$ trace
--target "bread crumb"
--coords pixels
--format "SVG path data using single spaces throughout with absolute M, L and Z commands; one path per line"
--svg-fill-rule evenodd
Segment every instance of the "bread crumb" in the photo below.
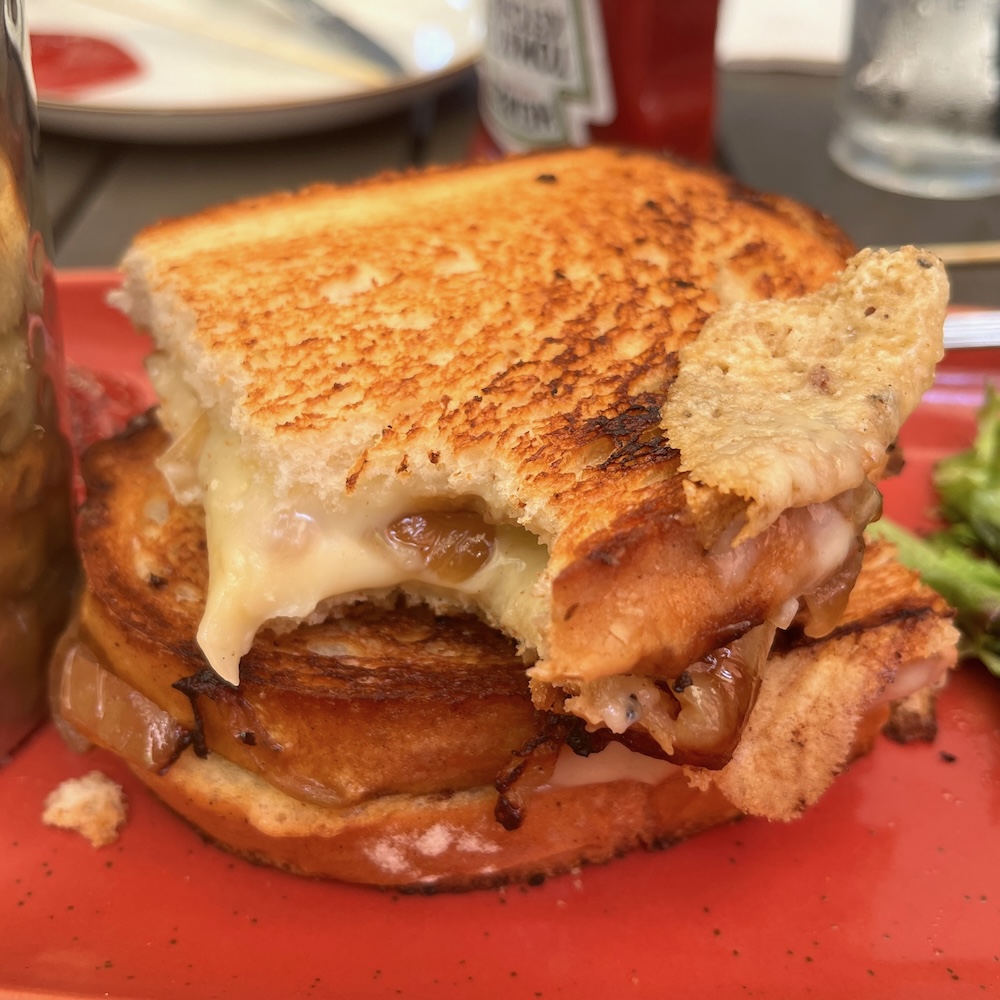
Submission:
M 123 788 L 101 772 L 95 770 L 81 778 L 65 780 L 46 797 L 42 820 L 47 825 L 79 832 L 95 847 L 105 846 L 114 842 L 127 815 L 127 804 Z

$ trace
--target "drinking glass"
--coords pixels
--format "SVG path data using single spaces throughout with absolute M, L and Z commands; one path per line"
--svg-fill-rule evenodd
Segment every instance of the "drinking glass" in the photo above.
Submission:
M 0 47 L 0 764 L 45 715 L 47 662 L 58 633 L 65 621 L 76 579 L 71 499 L 72 457 L 65 430 L 62 350 L 56 322 L 53 273 L 49 258 L 39 166 L 39 133 L 24 15 L 20 0 L 2 0 L 3 38 Z
M 878 188 L 918 196 L 951 199 L 973 198 L 1000 192 L 1000 62 L 997 43 L 1000 30 L 1000 0 L 856 0 L 850 51 L 837 100 L 837 118 L 828 149 L 835 162 L 849 174 Z

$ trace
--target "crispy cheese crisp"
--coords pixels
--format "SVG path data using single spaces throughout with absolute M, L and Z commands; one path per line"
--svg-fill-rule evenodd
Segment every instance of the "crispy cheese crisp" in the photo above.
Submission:
M 786 509 L 826 501 L 882 473 L 888 447 L 933 380 L 933 366 L 943 354 L 942 330 L 948 299 L 948 282 L 941 260 L 912 246 L 895 251 L 865 250 L 853 257 L 840 277 L 815 293 L 795 300 L 737 303 L 713 315 L 698 339 L 681 350 L 679 371 L 664 408 L 663 423 L 689 477 L 684 489 L 693 518 L 707 529 L 706 545 L 714 542 L 735 516 L 744 518 L 733 545 L 762 533 Z

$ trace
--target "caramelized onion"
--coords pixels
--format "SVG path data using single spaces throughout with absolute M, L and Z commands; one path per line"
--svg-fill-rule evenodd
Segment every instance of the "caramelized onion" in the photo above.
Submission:
M 521 826 L 525 809 L 524 792 L 537 784 L 538 777 L 551 770 L 554 756 L 562 747 L 581 757 L 604 754 L 613 741 L 621 744 L 631 752 L 677 765 L 689 765 L 717 770 L 730 761 L 758 692 L 763 667 L 773 642 L 775 627 L 765 623 L 692 665 L 678 677 L 669 681 L 634 675 L 615 676 L 582 683 L 579 693 L 566 699 L 562 708 L 573 715 L 550 713 L 536 735 L 512 755 L 511 762 L 496 776 L 498 798 L 494 816 L 508 831 Z M 653 781 L 666 777 L 670 771 L 630 768 L 624 773 L 618 757 L 606 769 L 594 768 L 594 780 L 615 780 L 607 775 Z M 574 783 L 584 784 L 589 778 L 578 774 Z M 526 780 L 530 767 L 535 771 L 534 781 Z
M 151 770 L 160 771 L 169 765 L 186 742 L 186 730 L 166 712 L 149 699 L 101 666 L 84 643 L 78 639 L 67 643 L 61 652 L 61 671 L 56 706 L 58 713 L 80 737 L 122 756 L 129 763 Z
M 429 570 L 444 582 L 458 583 L 468 579 L 484 566 L 492 553 L 496 539 L 496 528 L 486 522 L 475 510 L 460 509 L 456 510 L 431 510 L 403 515 L 387 525 L 383 531 L 384 538 L 411 571 Z
M 545 719 L 539 731 L 520 748 L 512 752 L 511 759 L 499 772 L 495 780 L 495 787 L 499 795 L 493 812 L 497 822 L 509 831 L 518 829 L 523 822 L 525 805 L 523 791 L 536 787 L 550 776 L 561 748 L 567 741 L 567 737 L 573 725 L 579 721 L 550 713 Z
M 635 736 L 645 731 L 657 744 L 652 754 L 674 763 L 719 769 L 729 762 L 759 689 L 761 670 L 771 648 L 775 627 L 765 623 L 692 665 L 677 678 L 668 681 L 630 675 L 612 677 L 582 684 L 580 692 L 566 700 L 565 708 L 597 729 L 584 752 L 596 752 L 614 738 L 641 752 L 650 753 Z
M 840 567 L 825 581 L 811 593 L 802 596 L 803 631 L 810 637 L 817 638 L 827 635 L 834 629 L 842 617 L 861 567 L 864 553 L 864 541 L 859 538 Z
M 840 566 L 814 590 L 802 596 L 800 613 L 797 620 L 801 622 L 806 635 L 816 638 L 829 634 L 841 619 L 862 564 L 864 552 L 863 531 L 867 525 L 881 516 L 883 499 L 877 488 L 867 480 L 859 486 L 842 494 L 834 499 L 833 504 L 843 517 L 856 529 L 856 539 Z
M 727 646 L 715 651 L 703 660 L 694 664 L 671 685 L 671 691 L 680 704 L 680 710 L 673 725 L 671 762 L 717 769 L 728 763 L 739 741 L 745 722 L 759 689 L 761 670 L 770 650 L 775 630 L 773 626 L 761 625 Z

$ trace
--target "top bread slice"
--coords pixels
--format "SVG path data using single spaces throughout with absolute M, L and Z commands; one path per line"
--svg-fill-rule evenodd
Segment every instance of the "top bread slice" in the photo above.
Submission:
M 517 533 L 507 563 L 529 566 L 520 584 L 483 602 L 475 587 L 457 590 L 432 583 L 415 588 L 421 598 L 483 610 L 488 620 L 516 636 L 545 682 L 636 671 L 669 676 L 821 584 L 850 554 L 845 533 L 818 543 L 810 534 L 824 515 L 810 508 L 850 494 L 836 515 L 855 529 L 872 514 L 863 480 L 875 476 L 904 410 L 897 407 L 875 441 L 847 441 L 846 449 L 867 449 L 864 462 L 829 456 L 850 473 L 791 490 L 798 517 L 770 507 L 750 475 L 729 490 L 710 469 L 699 482 L 689 473 L 663 413 L 685 349 L 711 320 L 723 321 L 736 303 L 798 299 L 816 293 L 840 275 L 852 248 L 831 222 L 788 200 L 754 193 L 719 175 L 644 154 L 590 148 L 270 196 L 163 223 L 140 234 L 125 258 L 123 304 L 137 325 L 151 332 L 160 353 L 152 372 L 164 402 L 163 420 L 181 446 L 224 455 L 240 484 L 213 501 L 210 488 L 223 477 L 205 470 L 189 495 L 204 497 L 209 514 L 210 572 L 245 588 L 238 598 L 209 596 L 208 619 L 248 604 L 240 624 L 199 633 L 211 663 L 232 681 L 256 628 L 268 617 L 305 618 L 325 598 L 378 588 L 378 573 L 358 580 L 340 547 L 320 561 L 344 574 L 341 583 L 307 586 L 322 573 L 303 562 L 284 596 L 254 604 L 274 583 L 276 561 L 258 558 L 267 540 L 283 535 L 284 553 L 311 544 L 288 531 L 353 509 L 362 534 L 379 533 L 380 521 L 449 500 Z M 947 289 L 939 261 L 909 254 L 895 269 L 903 274 L 876 303 L 879 317 L 903 312 L 916 354 L 866 331 L 876 376 L 852 387 L 848 371 L 836 392 L 868 398 L 893 392 L 879 365 L 897 355 L 918 398 L 937 359 Z M 744 544 L 715 558 L 704 553 L 750 512 L 768 511 Z M 835 321 L 843 338 L 866 328 L 867 300 L 855 287 Z M 864 288 L 878 287 L 882 257 L 866 263 Z M 225 521 L 224 539 L 213 558 L 212 525 Z M 692 482 L 718 494 L 698 506 Z M 758 324 L 753 310 L 739 313 L 745 330 Z M 192 430 L 208 412 L 213 433 Z M 908 308 L 917 299 L 933 306 L 925 313 Z M 694 466 L 705 465 L 703 432 Z M 795 357 L 811 371 L 823 359 Z M 776 448 L 776 463 L 799 461 Z

